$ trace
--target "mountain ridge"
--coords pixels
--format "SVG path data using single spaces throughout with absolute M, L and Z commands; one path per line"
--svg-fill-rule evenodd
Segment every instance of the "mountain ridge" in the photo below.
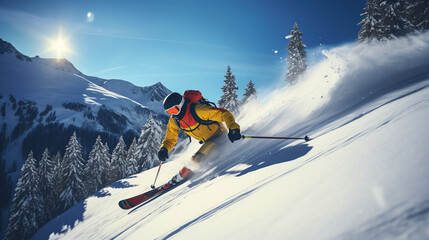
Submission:
M 0 54 L 8 54 L 15 55 L 16 58 L 22 61 L 33 61 L 29 57 L 25 55 L 20 52 L 10 43 L 0 38 Z
M 27 120 L 32 122 L 37 119 L 38 124 L 54 122 L 64 123 L 66 126 L 71 125 L 78 127 L 87 127 L 92 125 L 99 131 L 108 130 L 106 126 L 109 121 L 102 123 L 97 119 L 97 114 L 101 112 L 109 112 L 110 117 L 115 116 L 111 120 L 117 122 L 119 118 L 124 128 L 115 132 L 115 134 L 122 134 L 129 130 L 133 130 L 138 137 L 138 128 L 143 125 L 149 113 L 153 113 L 155 118 L 165 122 L 167 117 L 163 111 L 161 102 L 171 91 L 159 82 L 148 87 L 139 87 L 124 80 L 109 80 L 85 75 L 77 69 L 66 59 L 46 59 L 38 57 L 30 58 L 16 50 L 13 45 L 1 39 L 0 46 L 1 51 L 0 58 L 0 74 L 5 77 L 1 77 L 0 84 L 4 87 L 0 89 L 2 109 L 2 122 L 7 125 L 3 131 L 5 136 L 10 136 L 17 129 L 13 127 L 14 123 L 21 123 Z M 21 132 L 29 130 L 31 124 L 27 123 Z M 15 141 L 18 136 L 12 137 Z M 22 116 L 28 113 L 30 116 Z

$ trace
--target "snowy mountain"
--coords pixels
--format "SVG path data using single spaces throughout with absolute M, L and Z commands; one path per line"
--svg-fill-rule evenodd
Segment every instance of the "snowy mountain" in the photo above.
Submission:
M 259 102 L 248 103 L 237 120 L 245 135 L 302 136 L 306 134 L 313 138 L 310 142 L 246 139 L 228 145 L 217 160 L 199 167 L 189 163 L 189 159 L 199 146 L 195 141 L 183 152 L 170 158 L 170 162 L 164 163 L 157 183 L 167 182 L 184 164 L 200 172 L 194 178 L 180 186 L 130 211 L 124 211 L 118 207 L 118 201 L 149 190 L 158 169 L 153 169 L 121 180 L 93 195 L 45 225 L 34 235 L 33 239 L 401 239 L 429 239 L 429 187 L 427 179 L 429 172 L 429 124 L 429 34 L 379 43 L 351 44 L 325 51 L 326 59 L 314 66 L 294 85 L 266 91 L 270 93 L 264 100 L 259 93 Z
M 11 55 L 20 60 L 25 61 L 31 61 L 31 59 L 27 56 L 24 55 L 17 50 L 16 49 L 13 45 L 8 42 L 4 41 L 0 38 L 0 54 L 4 54 Z
M 37 56 L 33 58 L 31 58 L 32 62 L 47 66 L 54 69 L 78 75 L 83 75 L 81 72 L 76 69 L 72 63 L 71 63 L 66 59 L 56 59 L 50 58 L 52 59 L 41 58 Z
M 17 51 L 13 45 L 0 39 L 0 107 L 1 111 L 0 122 L 0 169 L 2 188 L 1 196 L 5 197 L 8 190 L 3 187 L 4 182 L 15 183 L 22 164 L 29 152 L 33 150 L 35 157 L 39 160 L 42 153 L 47 146 L 52 155 L 59 151 L 63 152 L 65 147 L 73 132 L 77 131 L 81 143 L 84 149 L 84 157 L 88 154 L 99 134 L 112 150 L 122 134 L 128 146 L 133 138 L 140 136 L 140 129 L 145 123 L 151 113 L 155 119 L 167 122 L 167 117 L 162 110 L 162 99 L 171 92 L 160 83 L 145 87 L 139 87 L 122 80 L 109 80 L 86 76 L 78 70 L 67 59 L 46 59 L 38 57 L 30 58 Z M 6 208 L 5 204 L 2 200 L 0 208 Z
M 139 136 L 139 129 L 145 122 L 150 111 L 158 118 L 165 119 L 162 113 L 160 102 L 170 91 L 160 83 L 144 88 L 135 86 L 128 82 L 120 80 L 106 80 L 84 75 L 65 59 L 55 60 L 57 59 L 28 58 L 21 54 L 9 43 L 2 41 L 1 45 L 2 53 L 0 57 L 1 90 L 2 122 L 6 126 L 4 131 L 7 142 L 11 143 L 32 130 L 33 126 L 55 124 L 64 124 L 65 127 L 72 126 L 79 128 L 86 128 L 100 132 L 107 132 L 117 135 L 129 133 Z

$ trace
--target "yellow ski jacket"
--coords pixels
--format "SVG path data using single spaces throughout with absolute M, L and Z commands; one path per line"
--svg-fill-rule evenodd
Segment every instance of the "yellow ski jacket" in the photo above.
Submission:
M 219 133 L 219 131 L 225 132 L 229 129 L 240 129 L 240 126 L 235 122 L 235 118 L 228 110 L 221 108 L 217 108 L 201 104 L 197 104 L 195 107 L 195 111 L 198 116 L 203 120 L 210 120 L 215 122 L 209 125 L 200 124 L 194 119 L 190 113 L 189 106 L 184 117 L 179 121 L 180 127 L 179 127 L 174 119 L 170 117 L 167 127 L 166 135 L 162 144 L 160 148 L 165 147 L 169 151 L 171 151 L 177 142 L 178 136 L 180 129 L 183 129 L 186 134 L 198 140 L 205 142 L 213 136 Z M 225 122 L 227 129 L 225 127 L 222 122 Z

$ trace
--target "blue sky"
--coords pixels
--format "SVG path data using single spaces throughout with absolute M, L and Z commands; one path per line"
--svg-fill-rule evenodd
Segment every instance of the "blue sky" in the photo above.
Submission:
M 0 37 L 12 43 L 18 50 L 27 55 L 54 58 L 58 56 L 66 58 L 85 74 L 109 79 L 123 79 L 140 86 L 145 86 L 161 82 L 173 91 L 182 92 L 187 89 L 200 89 L 206 97 L 216 102 L 222 94 L 223 80 L 228 64 L 236 78 L 240 98 L 246 85 L 251 80 L 255 83 L 255 87 L 261 89 L 279 82 L 282 78 L 287 64 L 280 59 L 287 54 L 286 49 L 287 41 L 284 37 L 289 34 L 296 21 L 304 34 L 302 39 L 307 46 L 309 57 L 312 57 L 313 49 L 354 41 L 360 28 L 356 25 L 360 20 L 366 0 L 323 0 L 251 0 L 247 1 L 229 0 L 185 0 L 89 1 L 85 0 L 65 1 L 43 1 L 1 0 L 0 5 Z M 61 32 L 67 51 L 56 52 L 52 47 Z

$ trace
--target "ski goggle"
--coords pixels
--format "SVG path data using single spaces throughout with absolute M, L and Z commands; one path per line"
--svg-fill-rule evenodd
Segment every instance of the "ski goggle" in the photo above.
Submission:
M 165 110 L 168 114 L 172 116 L 172 115 L 176 115 L 179 114 L 183 106 L 185 101 L 184 102 L 184 98 L 182 98 L 182 102 L 181 100 L 180 104 L 172 106 L 172 107 Z

